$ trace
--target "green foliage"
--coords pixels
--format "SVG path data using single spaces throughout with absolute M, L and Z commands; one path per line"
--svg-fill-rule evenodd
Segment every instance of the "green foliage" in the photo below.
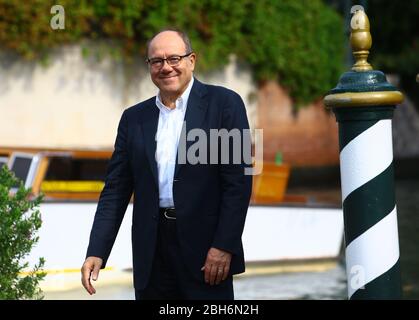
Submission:
M 27 272 L 28 263 L 22 261 L 30 252 L 32 248 L 37 242 L 38 238 L 35 234 L 41 226 L 41 220 L 40 213 L 37 209 L 42 200 L 42 195 L 33 199 L 29 199 L 30 189 L 25 189 L 21 182 L 18 190 L 14 195 L 10 193 L 10 189 L 18 183 L 18 179 L 4 166 L 0 169 L 0 299 L 43 299 L 42 293 L 37 284 L 46 276 L 41 270 L 44 264 L 44 259 L 40 258 L 38 264 L 34 266 L 31 271 Z M 22 271 L 26 274 L 22 276 Z
M 255 74 L 258 80 L 275 79 L 288 89 L 290 94 L 298 104 L 310 102 L 334 87 L 342 71 L 342 67 L 344 48 L 343 28 L 341 20 L 338 15 L 320 1 L 306 1 L 284 0 L 280 1 L 260 0 L 249 3 L 249 10 L 252 14 L 252 18 L 244 26 L 243 32 L 246 46 L 240 53 L 244 60 L 249 61 L 254 68 Z
M 82 0 L 63 0 L 59 2 L 65 9 L 65 29 L 53 31 L 48 23 L 51 18 L 50 9 L 54 2 L 37 0 L 23 1 L 0 0 L 0 42 L 3 47 L 11 49 L 30 59 L 41 57 L 51 48 L 67 43 L 79 42 L 83 40 L 100 40 L 108 44 L 108 51 L 112 58 L 129 61 L 138 56 L 145 56 L 145 43 L 157 31 L 167 27 L 175 27 L 186 31 L 189 35 L 195 51 L 198 55 L 198 73 L 221 67 L 227 63 L 230 55 L 234 54 L 252 67 L 256 81 L 277 80 L 287 89 L 298 104 L 310 102 L 320 97 L 336 84 L 342 70 L 344 48 L 343 22 L 336 12 L 319 0 L 238 0 L 234 1 L 218 0 Z M 84 54 L 90 53 L 84 49 Z
M 393 0 L 370 0 L 367 10 L 371 24 L 372 42 L 371 55 L 371 59 L 373 67 L 386 73 L 394 73 L 399 75 L 401 82 L 400 84 L 402 88 L 415 103 L 419 109 L 419 94 L 418 85 L 415 80 L 416 76 L 419 71 L 419 6 L 417 0 L 392 1 Z
M 401 2 L 388 0 L 371 0 L 367 12 L 371 22 L 371 29 L 373 44 L 371 51 L 371 55 L 377 66 L 384 69 L 389 72 L 406 73 L 414 75 L 419 72 L 419 36 L 418 32 L 419 26 L 419 8 L 417 0 L 406 0 Z

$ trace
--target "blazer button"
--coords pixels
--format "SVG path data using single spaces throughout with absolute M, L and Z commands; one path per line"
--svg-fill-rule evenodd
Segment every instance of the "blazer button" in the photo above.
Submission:
M 155 220 L 157 220 L 157 215 L 154 215 L 151 217 Z

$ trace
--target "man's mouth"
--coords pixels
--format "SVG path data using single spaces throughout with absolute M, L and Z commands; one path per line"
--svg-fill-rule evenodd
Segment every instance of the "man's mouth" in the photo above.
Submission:
M 161 79 L 168 79 L 177 77 L 179 75 L 173 75 L 171 76 L 165 76 L 159 78 Z

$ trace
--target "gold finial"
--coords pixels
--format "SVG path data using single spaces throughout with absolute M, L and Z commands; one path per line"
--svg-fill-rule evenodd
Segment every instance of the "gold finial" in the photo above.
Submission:
M 372 70 L 372 66 L 367 62 L 367 60 L 372 43 L 372 40 L 370 32 L 370 25 L 369 20 L 367 16 L 363 10 L 357 10 L 353 16 L 351 20 L 351 31 L 350 40 L 353 53 L 354 57 L 356 61 L 352 68 L 352 70 L 359 72 L 365 71 Z

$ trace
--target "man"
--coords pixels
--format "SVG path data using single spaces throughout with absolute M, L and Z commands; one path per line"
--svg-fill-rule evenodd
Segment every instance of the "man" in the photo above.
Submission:
M 182 127 L 187 135 L 191 130 L 200 129 L 209 136 L 210 129 L 238 130 L 243 134 L 249 127 L 244 105 L 239 95 L 228 89 L 204 84 L 193 78 L 196 56 L 185 33 L 172 30 L 165 30 L 155 35 L 148 43 L 148 64 L 152 81 L 159 89 L 157 96 L 125 110 L 120 120 L 114 151 L 110 161 L 104 187 L 100 197 L 91 233 L 87 256 L 81 271 L 83 285 L 91 295 L 96 292 L 90 280 L 98 278 L 99 269 L 104 268 L 131 196 L 134 191 L 134 205 L 132 227 L 133 267 L 136 299 L 234 299 L 232 279 L 233 274 L 244 272 L 244 259 L 241 239 L 251 192 L 252 176 L 245 173 L 246 164 L 242 156 L 237 164 L 232 161 L 232 143 L 229 139 L 227 153 L 230 158 L 228 163 L 221 163 L 221 155 L 215 153 L 226 151 L 218 146 L 209 148 L 209 153 L 216 154 L 217 163 L 206 161 L 190 163 L 178 160 L 187 153 L 193 142 L 181 137 Z

